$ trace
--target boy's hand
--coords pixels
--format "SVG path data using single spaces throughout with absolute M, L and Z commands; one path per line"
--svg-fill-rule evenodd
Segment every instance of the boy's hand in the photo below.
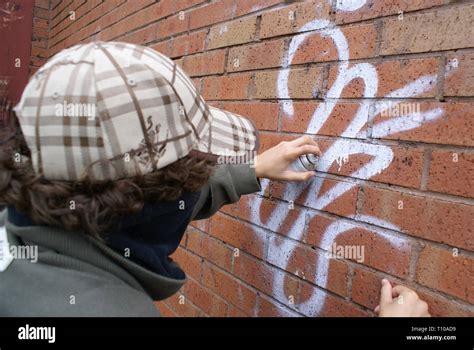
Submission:
M 426 302 L 420 300 L 416 292 L 406 287 L 399 285 L 393 288 L 389 281 L 383 278 L 381 291 L 380 304 L 373 310 L 381 317 L 430 317 L 428 310 L 428 306 Z
M 257 156 L 255 160 L 255 167 L 257 178 L 267 178 L 271 180 L 284 181 L 305 181 L 311 178 L 315 175 L 315 171 L 300 172 L 296 172 L 288 169 L 291 163 L 296 160 L 299 156 L 312 153 L 312 154 L 321 155 L 321 152 L 316 142 L 309 136 L 304 136 L 289 142 L 282 142 Z

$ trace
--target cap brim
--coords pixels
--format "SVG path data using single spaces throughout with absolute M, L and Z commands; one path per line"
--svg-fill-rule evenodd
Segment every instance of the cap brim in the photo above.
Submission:
M 252 121 L 240 115 L 209 106 L 210 117 L 210 125 L 208 130 L 203 136 L 194 148 L 192 153 L 198 157 L 216 161 L 220 164 L 252 163 L 258 151 L 259 145 L 259 137 L 258 130 Z

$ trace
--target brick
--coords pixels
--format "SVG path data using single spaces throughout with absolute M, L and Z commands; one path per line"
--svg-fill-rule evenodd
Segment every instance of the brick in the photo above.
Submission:
M 449 151 L 432 151 L 431 156 L 428 184 L 427 186 L 428 190 L 456 195 L 465 197 L 474 198 L 474 153 L 457 152 Z
M 222 100 L 245 99 L 248 97 L 248 91 L 251 75 L 250 73 L 240 73 L 238 74 L 234 74 L 223 76 L 205 78 L 203 82 L 203 98 L 211 100 Z
M 99 6 L 92 8 L 89 12 L 82 14 L 78 13 L 75 21 L 71 21 L 71 25 L 65 27 L 61 24 L 55 28 L 50 32 L 50 47 L 54 46 L 62 40 L 67 38 L 76 32 L 76 38 L 79 34 L 80 30 L 84 28 L 93 21 L 97 19 L 97 13 L 108 13 L 118 9 L 123 9 L 131 5 L 127 5 L 120 6 L 126 1 L 124 0 L 119 2 L 102 2 Z M 112 15 L 106 15 L 100 18 L 98 22 L 102 22 L 104 17 L 109 19 Z M 148 4 L 145 2 L 138 2 L 135 4 L 140 4 L 145 7 Z M 86 2 L 87 5 L 93 2 Z M 72 42 L 70 38 L 67 42 Z M 85 8 L 83 12 L 86 12 Z
M 257 257 L 262 258 L 264 255 L 264 249 L 266 234 L 262 229 L 255 228 L 248 224 L 218 213 L 211 220 L 209 231 L 211 235 L 229 244 L 233 247 L 235 247 L 245 251 Z
M 201 94 L 202 94 L 202 78 L 192 78 L 193 83 L 194 85 Z M 208 104 L 212 106 L 212 103 L 214 102 L 208 102 Z
M 265 68 L 278 67 L 282 65 L 282 61 L 285 44 L 284 40 L 274 40 L 272 41 L 267 41 L 262 43 L 242 46 L 235 47 L 230 49 L 227 67 L 228 72 L 236 71 L 253 70 Z
M 292 241 L 270 236 L 269 244 L 269 248 L 267 260 L 272 264 L 289 272 L 301 278 L 340 295 L 344 297 L 347 293 L 348 274 L 349 270 L 348 265 L 340 260 L 328 258 L 324 252 L 315 250 L 302 245 L 293 243 Z M 327 274 L 324 269 L 320 271 L 320 263 L 328 269 Z M 328 276 L 327 280 L 322 279 L 321 276 Z
M 30 65 L 37 67 L 41 67 L 45 62 L 46 61 L 45 59 L 34 56 L 32 56 L 30 60 Z
M 211 291 L 192 280 L 189 280 L 186 284 L 184 288 L 184 292 L 186 297 L 195 305 L 207 314 L 207 315 L 215 317 L 223 317 L 227 316 L 228 307 L 225 301 L 216 295 Z
M 393 104 L 391 105 L 387 102 L 381 102 L 387 109 L 384 117 L 381 112 L 375 116 L 372 128 L 372 138 L 379 138 L 395 140 L 413 141 L 440 144 L 466 146 L 474 146 L 474 139 L 471 132 L 474 127 L 474 105 L 470 103 L 459 102 L 453 103 L 421 102 L 407 101 L 397 105 Z M 434 116 L 433 120 L 428 117 L 426 122 L 419 123 L 420 117 L 413 118 L 417 123 L 421 124 L 419 127 L 411 128 L 409 123 L 402 123 L 392 124 L 390 119 L 397 118 L 409 118 L 403 113 L 403 109 L 409 113 L 414 111 Z M 407 124 L 409 130 L 403 130 Z
M 283 0 L 248 0 L 244 1 L 237 1 L 236 4 L 235 17 L 241 16 L 250 13 L 262 10 L 277 4 L 284 2 Z
M 176 261 L 185 272 L 188 275 L 192 277 L 196 280 L 200 280 L 202 272 L 202 259 L 198 256 L 182 248 L 178 248 L 173 254 L 171 258 Z
M 49 1 L 47 0 L 35 0 L 34 5 L 35 7 L 39 7 L 44 9 L 49 10 Z
M 322 96 L 323 72 L 323 67 L 311 66 L 313 67 L 295 68 L 289 69 L 288 76 L 288 94 L 279 93 L 278 88 L 279 77 L 282 72 L 287 70 L 278 70 L 255 72 L 255 97 L 262 99 L 289 98 L 317 98 Z
M 188 29 L 188 25 L 189 17 L 185 16 L 183 17 L 179 14 L 174 16 L 167 18 L 158 22 L 158 31 L 157 35 L 159 39 L 163 38 L 181 33 Z
M 231 103 L 224 103 L 223 108 L 228 111 L 241 115 L 253 121 L 256 127 L 260 130 L 276 130 L 278 126 L 279 103 L 263 102 L 233 102 Z
M 380 302 L 381 281 L 384 277 L 363 269 L 356 268 L 353 275 L 352 280 L 352 291 L 351 300 L 358 304 L 373 310 Z
M 228 307 L 229 311 L 228 312 L 228 317 L 249 317 L 252 316 L 246 313 L 234 306 L 230 304 Z
M 301 40 L 298 38 L 305 38 L 303 42 L 298 47 L 294 54 L 291 64 L 298 64 L 316 62 L 335 61 L 339 61 L 339 53 L 333 41 L 329 36 L 322 35 L 319 30 L 308 35 L 307 33 L 295 36 L 293 40 Z M 349 52 L 349 59 L 359 59 L 372 57 L 376 56 L 376 47 L 377 35 L 374 23 L 372 23 L 341 28 L 342 33 L 348 42 Z
M 370 315 L 368 312 L 363 310 L 349 302 L 325 292 L 310 284 L 302 282 L 300 299 L 298 301 L 299 305 L 297 307 L 299 312 L 303 313 L 304 315 L 312 317 L 316 316 L 323 317 L 331 316 L 336 317 L 366 317 Z M 322 300 L 321 304 L 317 304 L 310 299 L 313 295 L 317 295 L 316 300 Z
M 61 0 L 51 0 L 51 8 L 52 10 L 56 8 L 61 2 Z
M 307 200 L 304 203 L 305 205 L 331 213 L 339 215 L 347 216 L 355 214 L 356 203 L 359 189 L 359 186 L 355 185 L 343 194 L 337 198 L 329 202 L 329 204 L 323 206 L 318 200 L 315 204 Z M 321 182 L 321 185 L 318 198 L 324 198 L 335 186 L 340 185 L 346 185 L 348 182 L 325 178 L 321 177 L 317 177 L 315 180 Z
M 33 12 L 33 16 L 39 18 L 45 19 L 49 19 L 49 11 L 45 9 L 38 7 L 34 7 Z
M 166 0 L 152 5 L 146 8 L 138 8 L 137 12 L 127 15 L 121 20 L 106 29 L 101 31 L 99 36 L 101 40 L 110 40 L 127 33 L 135 29 L 156 21 L 161 18 L 170 14 L 172 10 L 172 5 L 170 0 Z M 137 8 L 131 10 L 133 11 L 137 9 Z M 158 23 L 161 24 L 162 20 Z
M 285 274 L 274 267 L 243 253 L 234 258 L 234 267 L 233 274 L 237 277 L 253 287 L 267 294 L 273 295 L 273 298 L 280 299 L 280 302 L 287 303 L 289 296 L 296 296 L 298 292 L 298 284 L 297 279 L 289 274 Z M 283 290 L 275 293 L 274 286 L 274 282 L 278 275 L 283 278 L 284 282 Z
M 408 94 L 398 90 L 420 78 L 427 76 L 437 76 L 440 61 L 436 58 L 424 58 L 422 59 L 398 60 L 391 60 L 374 64 L 378 77 L 378 88 L 375 97 L 383 97 L 389 94 L 393 97 L 403 98 L 406 97 L 414 98 L 429 97 L 435 97 L 437 92 L 436 89 L 436 77 L 430 88 L 425 91 L 420 90 L 415 93 L 411 92 Z M 355 79 L 346 85 L 340 95 L 335 95 L 327 94 L 327 98 L 359 98 L 364 97 L 364 84 L 362 79 Z M 328 82 L 328 89 L 332 86 L 340 72 L 340 65 L 335 65 L 330 67 Z
M 335 19 L 336 23 L 347 23 L 360 21 L 383 16 L 395 15 L 399 16 L 400 12 L 404 13 L 433 7 L 442 5 L 446 2 L 443 0 L 387 0 L 383 1 L 375 1 L 367 2 L 360 8 L 354 11 L 335 10 Z
M 253 315 L 256 307 L 256 299 L 257 297 L 255 292 L 230 275 L 225 273 L 222 271 L 205 263 L 204 267 L 203 284 L 224 299 L 249 315 Z
M 58 5 L 53 7 L 52 8 L 50 17 L 53 19 L 57 16 L 68 6 L 74 1 L 72 0 L 68 1 L 60 1 Z
M 216 74 L 220 74 L 224 72 L 225 56 L 226 50 L 212 50 L 214 51 L 206 52 L 202 53 L 185 57 L 183 67 L 184 69 L 191 77 Z
M 323 108 L 327 109 L 332 108 L 332 111 L 327 120 L 317 133 L 318 135 L 339 136 L 345 131 L 357 113 L 360 108 L 361 104 L 357 103 L 335 102 L 325 102 L 322 107 L 320 102 L 308 101 L 292 101 L 293 111 L 291 115 L 285 112 L 285 108 L 283 108 L 282 119 L 282 125 L 281 130 L 287 132 L 307 133 L 312 121 L 315 117 L 314 114 L 317 108 Z M 365 138 L 366 136 L 366 132 L 358 137 Z M 357 137 L 356 135 L 348 135 L 348 137 Z M 284 106 L 287 102 L 280 102 Z M 368 114 L 363 118 L 368 119 Z
M 254 40 L 256 29 L 257 17 L 250 17 L 248 18 L 240 19 L 214 26 L 209 31 L 207 48 L 211 49 L 246 43 Z
M 260 38 L 268 38 L 270 37 L 298 32 L 302 26 L 315 19 L 328 19 L 332 8 L 328 2 L 316 1 L 308 1 L 308 2 L 293 4 L 280 9 L 279 9 L 262 14 L 260 29 Z M 307 26 L 305 30 L 312 30 L 321 29 L 323 26 Z
M 423 169 L 423 148 L 417 147 L 408 147 L 383 145 L 383 146 L 373 146 L 375 150 L 379 147 L 381 151 L 384 147 L 389 149 L 393 158 L 387 168 L 381 169 L 379 173 L 370 177 L 370 180 L 383 183 L 400 185 L 405 187 L 414 188 L 420 188 L 421 180 Z M 367 179 L 368 173 L 363 171 L 358 174 L 353 174 L 365 167 L 375 158 L 371 155 L 360 152 L 353 154 L 349 154 L 347 163 L 334 158 L 327 172 L 332 174 L 355 177 L 362 179 Z M 318 145 L 323 153 L 328 147 L 334 143 L 321 140 Z M 361 146 L 364 143 L 360 142 Z
M 359 189 L 358 185 L 352 186 L 348 182 L 326 178 L 317 175 L 312 181 L 318 183 L 314 187 L 308 186 L 296 197 L 286 197 L 285 200 L 293 200 L 295 204 L 301 205 L 312 208 L 343 216 L 347 216 L 355 214 L 356 208 L 357 197 Z M 320 199 L 327 197 L 329 191 L 333 189 L 336 186 L 351 186 L 351 188 L 343 194 L 335 199 L 328 202 Z M 272 196 L 282 199 L 286 184 L 279 182 L 274 182 L 272 189 Z M 315 188 L 319 190 L 317 200 L 314 200 L 314 196 L 309 196 Z
M 463 248 L 470 250 L 474 250 L 474 244 L 472 239 L 474 223 L 474 207 L 468 205 L 436 199 L 426 196 L 413 195 L 395 191 L 375 188 L 367 186 L 364 189 L 364 197 L 360 213 L 378 218 L 398 227 L 400 231 L 419 237 L 438 242 L 444 243 L 454 247 Z
M 426 13 L 408 14 L 403 17 L 403 21 L 396 18 L 388 18 L 383 20 L 382 29 L 382 35 L 380 53 L 384 55 L 425 52 L 464 48 L 474 46 L 474 19 L 471 14 L 474 10 L 474 5 L 468 5 L 464 6 L 457 6 Z
M 291 209 L 288 202 L 278 201 L 263 198 L 259 207 L 259 218 L 261 222 L 261 226 L 267 229 L 280 234 L 285 235 L 289 234 L 296 220 L 301 217 L 304 219 L 305 213 L 296 207 Z M 227 206 L 223 208 L 225 212 L 255 224 L 255 220 L 253 219 L 251 203 L 256 200 L 255 195 L 248 195 L 240 199 L 237 207 L 227 210 Z M 272 222 L 278 222 L 278 225 L 270 224 Z M 273 219 L 269 220 L 271 216 Z
M 364 251 L 363 261 L 357 261 L 357 256 L 346 258 L 356 262 L 405 279 L 408 275 L 410 263 L 410 258 L 413 252 L 412 244 L 410 240 L 369 230 L 360 225 L 345 223 L 336 223 L 335 219 L 330 218 L 320 215 L 315 215 L 308 225 L 308 229 L 306 239 L 307 244 L 316 246 L 327 251 L 332 251 L 332 244 L 339 246 L 356 246 L 363 247 Z M 323 246 L 323 242 L 327 242 L 327 236 L 332 237 L 332 232 L 336 229 L 338 233 L 335 237 L 334 241 L 330 241 L 330 246 Z M 342 225 L 343 229 L 339 232 L 339 225 Z M 397 259 L 392 259 L 393 256 L 397 256 Z
M 275 146 L 281 142 L 286 141 L 290 141 L 296 138 L 295 136 L 287 134 L 281 133 L 271 132 L 265 131 L 261 131 L 260 134 L 260 152 L 262 152 L 269 149 L 270 148 Z
M 362 269 L 355 269 L 352 281 L 352 295 L 351 300 L 370 309 L 374 309 L 379 303 L 380 296 L 381 280 L 387 276 L 376 274 L 370 271 Z M 408 285 L 408 287 L 414 289 L 421 300 L 427 302 L 429 313 L 435 317 L 451 317 L 468 316 L 472 317 L 474 314 L 474 310 L 472 307 L 470 311 L 466 307 L 452 300 L 449 300 L 432 292 L 424 290 L 421 287 L 417 286 Z M 395 281 L 391 281 L 393 285 L 400 284 Z M 401 283 L 402 285 L 406 285 L 405 283 Z
M 246 205 L 248 201 L 248 197 L 254 196 L 251 193 L 250 195 L 243 196 L 240 200 L 234 203 L 228 204 L 221 207 L 219 211 L 221 212 L 237 218 L 241 218 L 245 219 L 245 213 L 242 215 L 240 215 L 240 208 L 245 208 Z M 248 210 L 245 211 L 248 212 Z
M 157 39 L 157 25 L 153 24 L 153 25 L 143 28 L 126 35 L 120 37 L 115 40 L 120 41 L 141 45 L 145 45 L 148 43 Z
M 49 23 L 47 19 L 37 18 L 33 18 L 33 26 L 39 28 L 48 29 Z
M 167 56 L 172 56 L 171 53 L 172 52 L 171 45 L 171 40 L 166 40 L 168 41 L 163 41 L 155 44 L 149 47 Z
M 192 303 L 186 296 L 179 292 L 166 299 L 166 302 L 170 309 L 175 312 L 178 316 L 183 317 L 196 317 L 200 316 L 201 310 L 194 305 Z
M 32 47 L 31 50 L 31 56 L 34 56 L 40 58 L 46 58 L 48 57 L 47 52 L 47 50 L 40 48 L 36 47 Z
M 474 260 L 469 257 L 453 253 L 453 251 L 436 247 L 428 244 L 420 253 L 418 261 L 416 278 L 418 282 L 429 287 L 439 290 L 474 304 Z
M 165 303 L 163 302 L 155 302 L 156 307 L 158 308 L 160 313 L 161 317 L 177 317 L 176 313 Z
M 215 239 L 206 234 L 194 229 L 188 229 L 188 236 L 187 249 L 191 251 L 209 261 L 230 272 L 232 263 L 232 250 L 227 246 Z
M 205 2 L 207 0 L 178 0 L 180 1 L 175 1 L 175 7 L 174 12 L 176 12 L 181 11 Z
M 114 2 L 105 2 L 82 18 L 78 19 L 76 25 L 87 23 L 91 24 L 80 30 L 75 26 L 69 26 L 67 36 L 58 46 L 53 37 L 50 47 L 51 53 L 52 54 L 59 51 L 63 48 L 69 47 L 94 34 L 100 32 L 96 39 L 105 40 L 101 38 L 112 35 L 112 31 L 116 31 L 117 35 L 120 35 L 120 26 L 117 26 L 112 29 L 106 29 L 111 31 L 106 33 L 103 29 L 107 27 L 136 12 L 154 2 L 152 0 L 137 0 L 139 1 L 125 2 L 122 4 L 118 4 Z M 127 22 L 124 23 L 131 28 L 134 22 Z
M 196 53 L 202 52 L 204 49 L 205 40 L 207 35 L 206 31 L 200 31 L 190 34 L 185 34 L 174 38 L 172 42 L 172 51 L 169 57 L 178 57 L 186 55 L 190 55 Z
M 197 220 L 191 221 L 190 225 L 195 228 L 203 232 L 208 232 L 209 225 L 210 221 L 210 219 L 206 219 L 202 220 Z
M 227 20 L 231 18 L 233 4 L 226 0 L 221 0 L 219 1 L 213 2 L 206 5 L 207 6 L 200 7 L 189 12 L 189 28 L 190 30 L 210 25 Z
M 428 292 L 417 290 L 419 297 L 427 303 L 429 307 L 429 313 L 434 317 L 474 317 L 474 309 L 471 305 L 467 306 L 455 301 L 446 298 L 436 294 L 432 292 Z
M 474 92 L 474 53 L 453 54 L 448 55 L 447 59 L 450 64 L 450 68 L 446 73 L 443 94 L 446 96 L 473 96 Z
M 80 1 L 73 1 L 67 6 L 55 17 L 51 17 L 50 22 L 50 27 L 53 28 L 57 26 L 57 24 L 66 19 L 72 14 L 70 13 L 74 13 L 74 16 L 78 15 L 75 12 L 87 1 L 83 0 L 78 0 Z
M 289 309 L 284 307 L 271 299 L 271 298 L 264 296 L 260 293 L 259 299 L 259 303 L 257 313 L 257 317 L 299 317 L 300 315 L 293 311 Z
M 36 36 L 32 36 L 32 41 L 31 39 L 32 47 L 34 47 L 46 49 L 48 48 L 48 42 L 47 38 L 40 37 Z
M 35 27 L 33 27 L 33 35 L 35 36 L 42 37 L 48 39 L 48 30 L 43 28 Z

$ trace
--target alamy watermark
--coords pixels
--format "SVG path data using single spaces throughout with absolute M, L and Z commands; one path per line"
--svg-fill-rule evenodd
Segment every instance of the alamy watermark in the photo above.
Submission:
M 238 165 L 239 164 L 248 164 L 252 167 L 255 167 L 257 152 L 253 151 L 243 152 L 236 153 L 229 150 L 225 150 L 226 155 L 220 155 L 217 159 L 217 164 L 221 165 L 224 164 Z
M 67 103 L 65 100 L 63 103 L 59 103 L 55 105 L 55 115 L 58 117 L 83 117 L 89 120 L 95 119 L 96 115 L 96 105 L 92 103 Z
M 345 259 L 354 260 L 360 263 L 365 262 L 365 246 L 361 245 L 338 245 L 337 243 L 333 243 L 333 246 L 327 247 L 326 256 L 329 259 Z
M 401 103 L 389 101 L 382 104 L 383 108 L 381 115 L 383 117 L 399 117 L 420 114 L 420 103 L 410 102 L 399 102 Z
M 28 323 L 24 326 L 18 328 L 18 340 L 46 340 L 50 343 L 55 343 L 55 339 L 56 339 L 55 335 L 56 327 L 42 327 L 30 326 Z
M 13 259 L 24 260 L 28 260 L 32 263 L 36 263 L 38 260 L 38 245 L 10 245 L 6 238 L 6 232 L 4 227 L 0 227 L 0 266 L 2 262 L 8 264 Z

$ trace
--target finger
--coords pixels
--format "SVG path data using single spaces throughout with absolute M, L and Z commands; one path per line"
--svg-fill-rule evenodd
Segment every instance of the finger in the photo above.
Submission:
M 392 288 L 392 297 L 396 297 L 402 295 L 405 297 L 417 297 L 418 299 L 418 295 L 411 289 L 402 285 L 398 285 Z
M 378 305 L 374 308 L 374 312 L 377 314 L 379 314 L 380 309 L 380 305 Z
M 311 136 L 305 135 L 289 142 L 292 146 L 298 147 L 304 145 L 317 145 L 317 142 Z
M 289 151 L 289 155 L 291 159 L 295 159 L 302 155 L 309 154 L 316 154 L 320 156 L 321 152 L 318 146 L 310 145 L 304 145 Z
M 382 285 L 380 297 L 380 305 L 383 306 L 392 302 L 392 287 L 389 281 L 385 279 L 382 279 Z
M 286 172 L 284 175 L 284 180 L 287 181 L 306 181 L 310 179 L 315 176 L 315 172 L 313 171 L 310 171 L 306 172 Z
M 420 317 L 428 317 L 429 314 L 428 309 L 428 305 L 425 301 L 421 300 L 419 300 L 416 305 L 417 313 L 418 314 L 422 316 Z

